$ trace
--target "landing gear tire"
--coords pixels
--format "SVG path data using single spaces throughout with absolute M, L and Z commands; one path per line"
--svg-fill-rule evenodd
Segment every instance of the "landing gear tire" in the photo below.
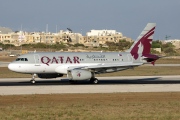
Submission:
M 96 78 L 91 78 L 90 81 L 90 83 L 94 84 L 98 84 L 99 82 L 100 81 Z
M 30 84 L 35 84 L 37 82 L 34 80 L 29 81 L 32 83 Z

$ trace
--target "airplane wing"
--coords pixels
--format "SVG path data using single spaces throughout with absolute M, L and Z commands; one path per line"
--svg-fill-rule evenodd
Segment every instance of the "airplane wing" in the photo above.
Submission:
M 84 69 L 94 69 L 107 68 L 118 68 L 121 67 L 119 68 L 126 67 L 133 67 L 138 66 L 144 64 L 142 63 L 124 63 L 126 64 L 122 63 L 124 64 L 101 64 L 97 65 L 89 66 L 84 67 Z
M 102 64 L 104 63 L 101 64 L 88 66 L 84 66 L 71 68 L 69 69 L 83 69 L 92 70 L 96 72 L 96 73 L 100 73 L 111 72 L 123 70 L 131 68 L 142 65 L 144 63 L 138 63 L 126 62 L 128 63 L 118 64 Z

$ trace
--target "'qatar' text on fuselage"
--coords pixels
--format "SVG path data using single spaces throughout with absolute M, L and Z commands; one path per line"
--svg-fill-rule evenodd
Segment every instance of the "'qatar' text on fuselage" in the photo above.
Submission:
M 58 64 L 69 63 L 73 64 L 72 63 L 74 64 L 75 63 L 79 64 L 80 62 L 79 61 L 79 57 L 75 56 L 72 57 L 74 58 L 70 58 L 69 56 L 66 57 L 62 56 L 54 57 L 50 58 L 46 56 L 42 56 L 44 57 L 41 57 L 41 61 L 44 65 L 45 64 L 49 66 L 49 64 Z

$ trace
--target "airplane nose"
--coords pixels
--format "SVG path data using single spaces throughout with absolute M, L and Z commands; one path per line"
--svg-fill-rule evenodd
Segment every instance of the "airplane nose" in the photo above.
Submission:
M 16 67 L 13 63 L 11 63 L 8 65 L 8 69 L 12 71 L 15 71 Z
M 11 63 L 8 65 L 8 69 L 15 72 L 21 72 L 19 73 L 24 72 L 26 71 L 26 67 L 22 67 L 22 65 L 20 64 L 15 63 Z
M 12 68 L 12 64 L 11 62 L 8 66 L 8 69 L 11 70 L 12 70 L 13 66 Z

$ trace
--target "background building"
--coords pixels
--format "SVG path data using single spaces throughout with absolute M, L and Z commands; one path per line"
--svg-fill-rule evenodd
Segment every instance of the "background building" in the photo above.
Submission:
M 180 40 L 179 39 L 176 39 L 172 40 L 164 40 L 164 43 L 168 43 L 168 42 L 172 43 L 175 47 L 175 49 L 179 49 L 180 47 Z
M 106 42 L 112 42 L 116 43 L 122 40 L 132 41 L 131 38 L 126 38 L 128 37 L 123 36 L 123 34 L 114 30 L 92 30 L 89 32 L 87 32 L 86 36 L 81 35 L 83 34 L 77 33 L 73 33 L 71 29 L 70 31 L 69 29 L 66 31 L 60 30 L 60 31 L 56 33 L 44 32 L 30 32 L 18 31 L 14 32 L 11 30 L 7 28 L 1 28 L 0 37 L 0 42 L 4 44 L 14 44 L 15 46 L 19 46 L 23 44 L 34 44 L 39 43 L 54 44 L 58 43 L 73 44 L 83 44 L 86 46 L 93 46 L 97 47 L 101 45 L 102 46 L 106 46 Z

